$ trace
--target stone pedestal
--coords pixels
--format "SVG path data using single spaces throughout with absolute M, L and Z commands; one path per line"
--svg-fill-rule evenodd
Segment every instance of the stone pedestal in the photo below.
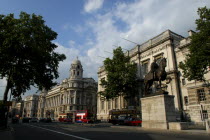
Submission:
M 141 98 L 142 114 L 142 127 L 147 128 L 152 128 L 165 129 L 169 129 L 169 122 L 175 122 L 176 120 L 175 108 L 174 101 L 174 97 L 173 95 L 161 94 L 163 95 L 159 95 L 147 97 Z

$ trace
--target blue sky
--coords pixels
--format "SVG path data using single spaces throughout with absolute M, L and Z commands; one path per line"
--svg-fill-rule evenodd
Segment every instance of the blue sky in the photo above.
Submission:
M 60 63 L 59 71 L 60 76 L 57 80 L 59 83 L 64 79 L 69 77 L 69 70 L 71 62 L 78 56 L 82 63 L 84 70 L 84 77 L 92 77 L 97 81 L 97 73 L 98 67 L 102 65 L 104 59 L 97 56 L 107 57 L 111 57 L 111 54 L 104 52 L 107 51 L 111 52 L 114 48 L 114 45 L 120 45 L 127 49 L 131 49 L 135 45 L 133 44 L 122 39 L 122 38 L 126 38 L 140 44 L 168 29 L 186 37 L 189 29 L 195 30 L 196 26 L 195 23 L 195 19 L 198 18 L 197 11 L 198 7 L 206 6 L 210 8 L 210 0 L 0 0 L 0 14 L 6 15 L 13 12 L 17 18 L 21 11 L 42 15 L 48 26 L 58 33 L 58 38 L 53 42 L 58 45 L 57 52 L 66 54 L 67 58 L 64 62 Z M 25 94 L 27 95 L 37 92 L 34 88 Z M 0 86 L 6 85 L 5 79 L 0 80 Z M 4 88 L 0 87 L 0 98 L 1 98 Z

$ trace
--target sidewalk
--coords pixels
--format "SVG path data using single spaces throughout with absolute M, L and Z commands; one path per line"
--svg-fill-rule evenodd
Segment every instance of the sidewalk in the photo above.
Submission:
M 8 129 L 4 130 L 0 130 L 0 136 L 1 140 L 13 140 L 12 130 L 13 129 L 9 127 Z
M 193 129 L 185 130 L 173 130 L 157 129 L 152 129 L 144 128 L 136 126 L 126 126 L 116 125 L 114 126 L 109 126 L 112 128 L 120 128 L 124 129 L 137 130 L 147 131 L 148 133 L 148 131 L 152 132 L 156 133 L 154 132 L 161 133 L 159 132 L 170 133 L 184 133 L 191 134 L 195 134 L 200 135 L 198 134 L 202 135 L 201 134 L 209 135 L 210 137 L 210 133 L 205 130 L 197 130 Z

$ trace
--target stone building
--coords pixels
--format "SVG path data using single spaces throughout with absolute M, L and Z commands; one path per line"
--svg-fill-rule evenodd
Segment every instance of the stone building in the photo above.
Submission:
M 46 93 L 41 92 L 39 99 L 39 109 L 38 116 L 39 118 L 44 117 L 49 117 L 57 119 L 61 117 L 67 117 L 74 118 L 75 116 L 75 112 L 78 110 L 88 110 L 89 114 L 96 114 L 96 102 L 97 88 L 97 84 L 93 78 L 83 78 L 83 68 L 81 62 L 77 59 L 72 62 L 70 70 L 70 76 L 68 79 L 64 79 L 61 84 L 60 84 L 56 86 Z
M 10 112 L 12 118 L 13 117 L 22 117 L 23 109 L 24 102 L 22 100 L 20 101 L 12 100 L 12 105 L 9 112 Z
M 186 114 L 187 119 L 188 119 L 194 122 L 202 122 L 206 119 L 210 118 L 210 82 L 209 84 L 210 78 L 210 72 L 209 72 L 203 76 L 206 78 L 206 82 L 196 81 L 189 81 L 183 77 L 182 72 L 182 70 L 178 68 L 180 83 L 180 93 L 181 91 L 183 105 L 183 109 Z M 188 47 L 190 43 L 190 38 L 188 37 L 180 41 L 180 42 L 179 46 L 175 49 L 176 55 L 176 60 L 178 64 L 181 62 L 185 60 L 186 55 L 188 52 Z M 194 33 L 193 31 L 189 31 L 189 36 L 190 36 Z
M 169 94 L 175 96 L 174 100 L 175 104 L 177 120 L 184 111 L 186 117 L 188 112 L 188 117 L 190 117 L 192 121 L 198 122 L 203 121 L 203 118 L 208 118 L 210 110 L 210 106 L 209 105 L 210 101 L 209 94 L 209 88 L 205 87 L 203 83 L 199 82 L 192 81 L 188 81 L 182 77 L 182 71 L 178 67 L 179 62 L 184 60 L 187 52 L 187 48 L 190 43 L 189 37 L 186 38 L 173 32 L 169 30 L 167 30 L 162 33 L 140 45 L 136 46 L 132 49 L 125 53 L 131 57 L 131 61 L 136 63 L 138 68 L 137 75 L 140 82 L 139 85 L 139 98 L 141 98 L 143 94 L 143 83 L 145 75 L 149 72 L 151 63 L 155 60 L 158 64 L 162 57 L 167 58 L 167 65 L 165 69 L 168 76 L 167 81 L 170 84 L 166 84 L 166 80 L 162 82 Z M 106 120 L 110 119 L 109 112 L 115 110 L 126 110 L 126 103 L 123 97 L 119 97 L 112 100 L 106 101 L 103 96 L 98 95 L 97 100 L 97 118 L 99 119 Z M 100 85 L 100 81 L 102 78 L 106 78 L 106 73 L 103 66 L 99 68 L 98 75 L 98 92 L 103 91 L 103 87 Z M 206 76 L 208 82 L 210 79 L 209 72 Z M 189 31 L 189 36 L 193 33 L 193 31 Z M 141 108 L 140 104 L 137 108 L 137 109 Z M 153 87 L 152 90 L 156 90 Z
M 25 97 L 23 105 L 23 117 L 37 117 L 38 103 L 39 95 L 37 95 L 33 94 L 35 95 L 30 95 Z
M 38 101 L 38 106 L 37 117 L 42 118 L 44 118 L 44 111 L 46 102 L 46 98 L 47 92 L 48 91 L 44 90 L 40 93 Z

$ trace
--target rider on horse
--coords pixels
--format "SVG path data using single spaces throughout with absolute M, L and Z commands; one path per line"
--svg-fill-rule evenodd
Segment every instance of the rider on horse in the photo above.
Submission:
M 156 64 L 156 59 L 154 59 L 154 60 L 151 64 L 151 72 L 153 75 L 153 79 L 157 78 L 156 77 L 156 71 L 158 68 L 159 67 L 157 63 Z

